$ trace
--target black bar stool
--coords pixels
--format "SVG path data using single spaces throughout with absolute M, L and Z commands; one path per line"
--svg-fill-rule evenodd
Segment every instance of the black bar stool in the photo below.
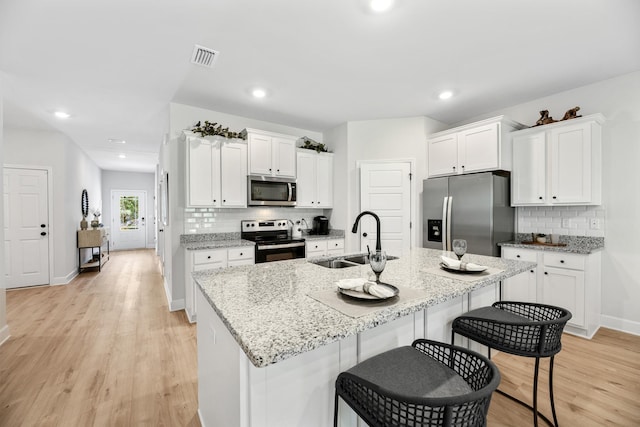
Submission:
M 495 365 L 486 357 L 463 348 L 419 338 L 409 346 L 403 346 L 372 357 L 339 374 L 335 386 L 334 427 L 338 425 L 338 395 L 371 427 L 394 426 L 485 426 L 487 413 L 492 393 L 500 383 L 500 374 Z
M 533 407 L 522 401 L 501 391 L 496 390 L 501 394 L 527 407 L 533 411 L 534 419 L 534 425 L 538 427 L 538 415 L 550 425 L 558 426 L 553 393 L 553 375 L 554 357 L 561 349 L 561 338 L 564 327 L 572 315 L 569 311 L 563 308 L 533 303 L 500 301 L 489 307 L 484 307 L 473 310 L 455 319 L 452 324 L 452 343 L 456 333 L 489 347 L 489 359 L 493 349 L 516 355 L 535 358 L 535 367 L 533 389 Z M 550 357 L 549 382 L 550 400 L 554 424 L 537 410 L 537 390 L 540 358 Z

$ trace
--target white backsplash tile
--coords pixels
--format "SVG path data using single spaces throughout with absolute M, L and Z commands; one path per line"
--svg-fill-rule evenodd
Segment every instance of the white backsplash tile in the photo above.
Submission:
M 289 219 L 293 221 L 304 219 L 310 228 L 313 224 L 313 217 L 320 215 L 326 215 L 330 218 L 331 210 L 288 208 L 266 207 L 250 207 L 252 208 L 240 209 L 200 208 L 184 208 L 184 234 L 240 232 L 240 220 L 267 219 Z
M 517 233 L 534 233 L 555 234 L 575 236 L 605 237 L 605 209 L 601 206 L 565 206 L 561 207 L 520 207 L 516 208 L 517 221 Z M 594 229 L 590 227 L 590 220 L 593 218 L 599 218 L 599 229 Z

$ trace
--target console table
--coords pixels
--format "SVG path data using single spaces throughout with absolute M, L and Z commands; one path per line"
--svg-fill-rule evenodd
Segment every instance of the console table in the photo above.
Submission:
M 101 266 L 109 260 L 109 229 L 103 227 L 94 229 L 80 230 L 77 231 L 78 265 L 78 272 L 82 273 L 85 269 L 98 267 L 98 271 L 101 271 Z M 82 260 L 83 249 L 90 249 L 91 257 L 87 260 Z

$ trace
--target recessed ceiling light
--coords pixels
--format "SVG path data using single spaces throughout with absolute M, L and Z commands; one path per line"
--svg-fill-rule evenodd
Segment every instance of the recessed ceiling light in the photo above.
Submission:
M 372 0 L 369 2 L 369 6 L 373 12 L 380 13 L 387 11 L 393 6 L 394 1 L 392 0 Z
M 119 154 L 119 155 L 118 157 L 122 159 L 126 158 L 126 155 L 124 154 Z
M 266 95 L 266 91 L 263 89 L 260 88 L 256 88 L 252 90 L 252 95 L 256 98 L 264 98 Z
M 451 91 L 444 91 L 439 94 L 439 99 L 444 100 L 446 100 L 452 97 L 453 96 L 453 92 Z
M 54 114 L 57 118 L 62 119 L 66 119 L 70 117 L 70 114 L 67 113 L 62 111 L 56 111 Z
M 112 143 L 123 144 L 127 143 L 126 142 L 126 141 L 122 139 L 110 138 L 109 137 L 108 142 Z

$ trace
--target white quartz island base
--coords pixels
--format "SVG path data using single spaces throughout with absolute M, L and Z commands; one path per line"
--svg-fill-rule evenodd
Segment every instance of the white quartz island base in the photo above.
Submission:
M 199 416 L 203 427 L 233 426 L 244 427 L 331 426 L 333 422 L 334 400 L 334 383 L 339 373 L 376 354 L 403 345 L 409 345 L 415 339 L 424 337 L 449 343 L 451 321 L 460 314 L 474 308 L 490 304 L 499 299 L 499 286 L 494 284 L 399 318 L 268 366 L 257 368 L 252 364 L 204 295 L 201 289 L 197 291 L 198 321 L 197 327 Z M 341 402 L 339 426 L 358 426 L 358 419 L 354 412 Z M 480 347 L 472 347 L 476 350 L 483 351 Z

